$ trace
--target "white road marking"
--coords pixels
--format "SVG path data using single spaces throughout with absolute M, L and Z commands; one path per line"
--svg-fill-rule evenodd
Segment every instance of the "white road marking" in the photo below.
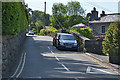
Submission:
M 50 53 L 54 54 L 51 50 L 49 46 L 48 45 L 48 49 L 52 52 Z
M 68 71 L 70 71 L 64 64 L 60 63 L 64 68 L 65 69 Z M 48 48 L 51 52 L 53 54 L 55 53 L 52 51 L 51 50 L 49 46 L 48 47 Z M 56 55 L 55 58 L 59 61 L 60 61 L 58 57 Z
M 58 57 L 56 55 L 55 58 L 59 61 L 60 61 Z
M 48 46 L 49 51 L 50 49 L 50 47 Z
M 87 73 L 89 73 L 91 68 L 88 66 L 86 72 Z
M 88 66 L 88 69 L 87 67 L 86 73 L 97 74 L 107 74 L 105 73 L 110 74 L 114 74 L 109 72 L 108 72 L 101 69 L 99 69 L 92 67 Z M 101 72 L 90 72 L 91 69 L 95 69 L 96 70 Z
M 70 71 L 64 64 L 60 64 L 68 71 Z
M 16 77 L 17 79 L 19 76 L 22 72 L 25 64 L 26 54 L 25 52 L 24 57 L 23 64 L 20 71 Z
M 23 54 L 22 54 L 20 62 L 15 72 L 11 77 L 12 78 L 15 76 L 18 71 L 19 68 L 22 62 Z

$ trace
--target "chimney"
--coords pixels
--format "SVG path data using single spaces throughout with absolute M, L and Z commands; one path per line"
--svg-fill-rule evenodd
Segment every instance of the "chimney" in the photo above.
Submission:
M 100 14 L 100 17 L 106 16 L 105 11 L 102 11 L 102 14 Z

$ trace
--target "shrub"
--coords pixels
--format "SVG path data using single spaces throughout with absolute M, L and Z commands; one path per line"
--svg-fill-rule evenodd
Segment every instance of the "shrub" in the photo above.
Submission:
M 47 34 L 55 35 L 55 32 L 58 30 L 55 28 L 50 26 L 48 27 L 47 27 L 45 31 Z M 52 33 L 53 34 L 51 34 L 51 33 Z
M 32 30 L 35 34 L 36 33 L 36 29 L 34 28 L 32 28 Z
M 89 27 L 85 28 L 74 27 L 73 26 L 70 30 L 78 33 L 90 39 L 92 38 L 92 32 L 90 28 Z
M 103 42 L 102 43 L 103 49 L 103 53 L 108 54 L 114 54 L 119 52 L 117 51 L 118 52 L 114 51 L 118 48 L 119 50 L 120 44 L 120 22 L 114 22 L 116 23 L 111 23 L 106 33 L 106 36 Z
M 44 29 L 41 29 L 40 31 L 40 35 L 44 35 L 45 33 Z

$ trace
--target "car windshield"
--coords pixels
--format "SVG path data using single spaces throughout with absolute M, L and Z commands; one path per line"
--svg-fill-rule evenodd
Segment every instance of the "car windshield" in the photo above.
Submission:
M 72 35 L 62 35 L 61 38 L 63 40 L 75 40 L 75 37 Z

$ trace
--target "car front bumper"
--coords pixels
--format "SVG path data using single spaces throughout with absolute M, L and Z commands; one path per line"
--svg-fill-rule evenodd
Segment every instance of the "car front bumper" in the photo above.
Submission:
M 59 49 L 68 49 L 77 50 L 77 46 L 71 46 L 59 45 L 59 47 L 58 45 Z

